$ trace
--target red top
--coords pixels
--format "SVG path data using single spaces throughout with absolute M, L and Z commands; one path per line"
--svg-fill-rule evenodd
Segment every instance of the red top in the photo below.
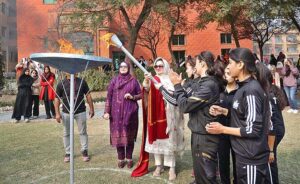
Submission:
M 41 91 L 39 97 L 40 101 L 41 100 L 45 99 L 43 98 L 45 91 L 47 85 L 48 87 L 47 86 L 48 93 L 48 100 L 54 100 L 56 95 L 55 96 L 55 91 L 53 89 L 54 84 L 55 80 L 55 75 L 53 74 L 51 74 L 48 80 L 48 81 L 41 80 Z M 42 79 L 43 79 L 42 75 L 41 78 Z

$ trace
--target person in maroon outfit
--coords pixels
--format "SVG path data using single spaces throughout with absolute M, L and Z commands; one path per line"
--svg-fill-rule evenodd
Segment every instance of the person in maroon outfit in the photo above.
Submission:
M 130 168 L 133 166 L 132 155 L 134 147 L 134 143 L 136 139 L 138 130 L 138 105 L 137 101 L 141 98 L 141 90 L 140 86 L 138 82 L 130 73 L 130 65 L 124 61 L 120 65 L 119 72 L 118 76 L 114 77 L 111 81 L 108 87 L 107 99 L 106 102 L 104 115 L 104 119 L 110 119 L 110 139 L 111 145 L 117 148 L 118 158 L 118 167 L 123 168 L 127 162 L 127 167 Z M 125 156 L 126 158 L 127 161 L 125 161 Z

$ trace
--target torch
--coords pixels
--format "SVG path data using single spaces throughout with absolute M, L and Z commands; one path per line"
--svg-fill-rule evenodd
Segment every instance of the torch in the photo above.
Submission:
M 135 64 L 136 65 L 146 74 L 151 74 L 136 60 L 128 50 L 124 47 L 122 43 L 116 35 L 112 33 L 108 33 L 101 37 L 101 39 L 102 39 L 109 45 L 107 46 L 111 45 L 115 46 L 121 49 Z M 150 78 L 153 83 L 154 81 L 154 84 L 158 84 L 158 82 L 150 75 Z

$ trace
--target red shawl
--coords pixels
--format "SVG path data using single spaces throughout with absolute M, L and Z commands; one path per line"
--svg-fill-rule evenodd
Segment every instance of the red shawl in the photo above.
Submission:
M 148 140 L 151 145 L 155 140 L 160 139 L 164 139 L 168 138 L 166 131 L 167 126 L 166 117 L 165 107 L 163 98 L 160 92 L 155 87 L 151 82 L 149 95 L 148 96 L 148 100 L 146 93 L 143 88 L 143 96 L 142 100 L 143 114 L 143 126 L 142 141 L 140 155 L 139 162 L 137 166 L 133 171 L 131 175 L 133 177 L 139 177 L 144 175 L 148 173 L 149 153 L 145 151 L 145 146 L 147 134 L 147 127 L 148 129 Z M 161 81 L 157 76 L 153 77 L 159 82 Z
M 166 133 L 167 124 L 165 106 L 164 102 L 163 97 L 159 90 L 156 89 L 153 83 L 151 83 L 148 100 L 148 118 L 147 116 L 148 122 L 147 124 L 148 128 L 148 140 L 150 144 L 151 144 L 158 139 L 165 139 L 169 137 Z M 154 78 L 159 82 L 161 82 L 159 78 L 155 76 Z

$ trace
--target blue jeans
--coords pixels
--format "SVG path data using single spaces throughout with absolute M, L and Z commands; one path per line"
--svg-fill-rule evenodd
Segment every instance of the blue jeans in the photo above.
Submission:
M 284 86 L 284 89 L 288 98 L 288 99 L 291 109 L 298 109 L 298 105 L 297 102 L 295 95 L 296 97 L 296 93 L 297 87 L 295 86 L 292 87 L 288 86 Z

